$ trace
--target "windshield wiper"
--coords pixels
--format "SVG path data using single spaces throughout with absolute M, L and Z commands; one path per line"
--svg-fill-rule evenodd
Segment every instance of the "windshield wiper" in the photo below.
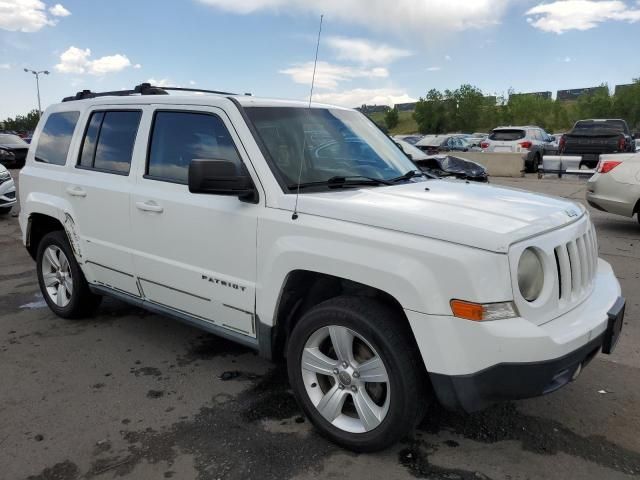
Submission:
M 373 185 L 393 185 L 392 181 L 371 177 L 355 175 L 356 176 L 335 176 L 323 181 L 311 182 L 289 185 L 288 188 L 292 190 L 321 186 L 327 186 L 331 188 L 340 188 L 346 186 Z
M 405 174 L 398 177 L 394 178 L 388 180 L 389 183 L 397 183 L 403 181 L 409 180 L 416 177 L 426 176 L 427 175 L 423 172 L 418 170 L 412 170 L 405 173 Z

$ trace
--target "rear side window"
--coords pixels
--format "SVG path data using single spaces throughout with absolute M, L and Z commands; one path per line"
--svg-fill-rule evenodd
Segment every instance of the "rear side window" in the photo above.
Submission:
M 79 112 L 75 111 L 73 112 L 63 112 L 53 113 L 49 116 L 39 137 L 35 155 L 35 160 L 40 162 L 58 165 L 65 165 L 73 133 L 79 117 Z
M 619 120 L 606 120 L 598 121 L 588 120 L 586 121 L 578 121 L 575 125 L 575 130 L 579 129 L 584 130 L 588 129 L 595 130 L 601 129 L 602 130 L 606 130 L 606 129 L 619 131 L 620 132 L 626 132 L 625 123 Z
M 90 168 L 111 173 L 129 174 L 133 150 L 141 115 L 141 111 L 100 111 L 93 112 L 89 120 L 83 141 L 78 165 L 85 168 Z
M 525 130 L 517 129 L 502 129 L 500 130 L 495 130 L 490 134 L 489 139 L 499 141 L 512 141 L 519 140 L 525 138 L 526 133 Z
M 229 132 L 220 118 L 214 114 L 190 112 L 158 111 L 155 115 L 152 130 L 148 157 L 147 176 L 151 178 L 186 184 L 189 164 L 194 159 L 209 159 L 224 160 L 233 162 L 240 168 L 241 160 Z

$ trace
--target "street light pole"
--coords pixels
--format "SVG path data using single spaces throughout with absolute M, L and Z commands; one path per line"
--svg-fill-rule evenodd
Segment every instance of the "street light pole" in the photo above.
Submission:
M 37 92 L 38 108 L 38 113 L 40 117 L 42 113 L 39 86 L 39 75 L 42 74 L 49 75 L 50 72 L 46 70 L 41 71 L 37 71 L 26 68 L 23 69 L 27 73 L 33 73 L 36 79 Z

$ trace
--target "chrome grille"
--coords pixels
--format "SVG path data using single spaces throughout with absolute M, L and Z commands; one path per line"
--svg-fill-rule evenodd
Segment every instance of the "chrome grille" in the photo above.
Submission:
M 568 301 L 580 295 L 590 287 L 596 272 L 597 266 L 597 242 L 595 232 L 591 225 L 585 233 L 572 240 L 567 243 L 555 247 L 554 252 L 556 258 L 556 262 L 559 288 L 559 299 Z
M 7 181 L 12 178 L 11 177 L 10 173 L 7 171 L 0 173 L 0 184 L 5 183 L 3 182 Z

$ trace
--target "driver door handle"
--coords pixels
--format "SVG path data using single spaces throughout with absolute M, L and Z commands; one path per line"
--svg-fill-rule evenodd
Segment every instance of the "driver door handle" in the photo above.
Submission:
M 141 202 L 136 202 L 136 206 L 139 210 L 148 212 L 161 213 L 163 212 L 163 207 L 155 202 L 151 200 L 149 200 L 144 202 L 140 201 Z
M 66 191 L 69 195 L 79 197 L 85 197 L 87 196 L 87 192 L 82 188 L 78 186 L 70 186 L 66 188 Z

